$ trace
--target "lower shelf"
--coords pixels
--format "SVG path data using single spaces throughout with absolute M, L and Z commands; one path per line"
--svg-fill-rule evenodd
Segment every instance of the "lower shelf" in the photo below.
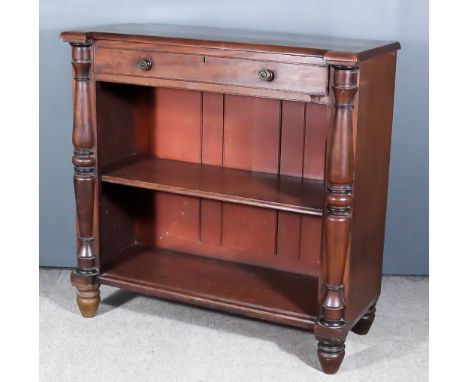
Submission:
M 138 245 L 133 245 L 115 256 L 115 260 L 106 266 L 100 276 L 101 283 L 153 296 L 219 310 L 306 329 L 314 329 L 318 310 L 318 279 L 315 277 L 235 263 Z

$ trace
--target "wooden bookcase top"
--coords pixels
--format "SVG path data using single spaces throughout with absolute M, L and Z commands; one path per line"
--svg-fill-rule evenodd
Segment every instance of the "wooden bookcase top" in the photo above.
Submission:
M 400 49 L 399 42 L 339 38 L 313 35 L 232 29 L 158 24 L 120 24 L 63 32 L 61 36 L 65 42 L 84 42 L 94 40 L 113 40 L 157 43 L 203 47 L 210 47 L 248 50 L 266 52 L 274 52 L 286 54 L 295 54 L 313 56 L 329 61 L 338 61 L 356 63 L 383 53 Z

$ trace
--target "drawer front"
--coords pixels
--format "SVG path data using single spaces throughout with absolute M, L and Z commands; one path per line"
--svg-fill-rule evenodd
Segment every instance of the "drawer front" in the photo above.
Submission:
M 295 64 L 210 56 L 164 52 L 120 49 L 96 48 L 95 55 L 94 72 L 98 74 L 107 74 L 168 79 L 195 82 L 201 82 L 228 85 L 321 95 L 325 95 L 327 91 L 328 70 L 326 66 L 318 66 L 307 64 Z

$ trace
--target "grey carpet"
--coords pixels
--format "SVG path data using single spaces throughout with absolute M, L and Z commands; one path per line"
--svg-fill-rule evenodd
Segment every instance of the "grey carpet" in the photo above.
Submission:
M 234 382 L 355 381 L 428 381 L 428 278 L 408 277 L 385 277 L 376 319 L 368 336 L 360 336 L 350 333 L 347 342 L 346 355 L 338 375 L 326 376 L 320 371 L 316 354 L 316 341 L 312 335 L 302 331 L 155 299 L 105 286 L 101 287 L 102 301 L 98 316 L 92 319 L 84 319 L 80 315 L 74 301 L 75 293 L 69 282 L 69 270 L 40 269 L 40 380 L 44 382 L 93 382 L 97 381 L 124 382 L 156 381 L 169 382 Z

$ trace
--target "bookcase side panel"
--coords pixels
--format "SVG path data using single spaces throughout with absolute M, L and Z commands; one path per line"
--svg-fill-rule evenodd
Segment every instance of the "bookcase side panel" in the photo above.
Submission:
M 396 52 L 391 52 L 364 62 L 360 66 L 360 72 L 357 114 L 353 208 L 350 255 L 348 260 L 345 290 L 346 294 L 346 322 L 351 325 L 374 304 L 380 295 L 385 229 L 392 122 L 393 109 L 396 56 Z
M 123 85 L 96 82 L 96 110 L 98 173 L 102 173 L 103 169 L 134 154 L 136 150 L 135 141 L 135 106 L 138 99 L 137 89 Z M 98 188 L 99 192 L 99 251 L 101 267 L 105 269 L 112 257 L 126 247 L 132 244 L 135 240 L 132 198 L 134 194 L 133 190 L 122 187 L 113 187 L 100 183 Z

